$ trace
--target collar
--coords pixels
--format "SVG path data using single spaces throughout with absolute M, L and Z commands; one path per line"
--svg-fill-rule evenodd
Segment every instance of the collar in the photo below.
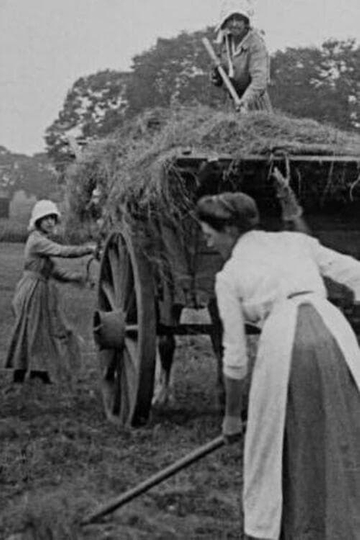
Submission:
M 250 45 L 250 41 L 254 34 L 254 31 L 251 27 L 244 37 L 234 49 L 234 55 L 236 55 L 240 53 L 240 52 L 248 49 Z

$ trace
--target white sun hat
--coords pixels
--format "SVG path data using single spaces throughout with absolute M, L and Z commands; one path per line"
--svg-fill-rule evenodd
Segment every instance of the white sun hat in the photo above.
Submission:
M 34 206 L 32 210 L 28 229 L 31 230 L 35 229 L 36 222 L 40 219 L 50 215 L 55 215 L 59 219 L 61 215 L 55 203 L 49 200 L 39 200 Z
M 218 20 L 215 29 L 216 33 L 220 30 L 225 21 L 233 14 L 239 14 L 247 17 L 250 22 L 254 15 L 254 10 L 253 5 L 251 0 L 224 0 L 222 3 Z

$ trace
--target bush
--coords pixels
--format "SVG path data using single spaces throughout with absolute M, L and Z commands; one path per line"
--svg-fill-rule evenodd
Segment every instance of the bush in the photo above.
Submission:
M 25 243 L 28 235 L 27 225 L 16 220 L 6 219 L 0 219 L 0 242 Z

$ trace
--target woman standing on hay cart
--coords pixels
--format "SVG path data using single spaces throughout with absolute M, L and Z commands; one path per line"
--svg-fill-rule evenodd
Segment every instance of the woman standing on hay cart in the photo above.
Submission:
M 216 295 L 224 329 L 224 374 L 226 393 L 226 407 L 222 433 L 229 439 L 236 439 L 242 432 L 241 418 L 243 383 L 248 363 L 244 325 L 245 321 L 259 324 L 262 330 L 251 383 L 247 427 L 245 437 L 243 505 L 246 538 L 280 540 L 359 540 L 360 534 L 360 350 L 352 329 L 340 311 L 327 300 L 322 276 L 328 276 L 354 290 L 356 300 L 360 299 L 360 262 L 324 247 L 314 238 L 298 232 L 265 232 L 257 229 L 259 218 L 257 206 L 253 199 L 242 193 L 224 194 L 204 197 L 198 202 L 197 213 L 208 244 L 222 253 L 225 263 L 216 280 Z
M 14 370 L 14 382 L 23 382 L 27 374 L 32 378 L 36 376 L 46 382 L 69 381 L 74 368 L 80 364 L 80 350 L 76 337 L 69 328 L 60 309 L 58 292 L 54 282 L 73 282 L 81 285 L 85 284 L 85 278 L 81 273 L 62 269 L 54 262 L 53 258 L 77 258 L 94 253 L 94 248 L 87 246 L 67 246 L 58 244 L 49 238 L 53 233 L 60 216 L 60 212 L 52 201 L 40 200 L 33 208 L 29 226 L 30 233 L 25 248 L 24 274 L 16 288 L 13 304 L 16 320 L 5 365 L 5 367 Z
M 270 61 L 268 52 L 262 36 L 250 26 L 253 10 L 249 0 L 227 0 L 223 4 L 216 30 L 218 34 L 217 40 L 220 46 L 221 58 L 221 63 L 240 99 L 240 103 L 236 109 L 241 111 L 263 110 L 271 112 L 272 108 L 267 89 L 270 79 Z M 211 79 L 215 86 L 222 86 L 223 81 L 218 69 L 214 68 Z

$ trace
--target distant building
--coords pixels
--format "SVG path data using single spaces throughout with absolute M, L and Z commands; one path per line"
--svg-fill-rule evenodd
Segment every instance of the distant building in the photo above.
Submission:
M 10 199 L 8 191 L 5 189 L 0 188 L 0 218 L 9 218 Z
M 17 190 L 14 194 L 10 203 L 9 216 L 11 219 L 15 219 L 19 222 L 23 223 L 27 223 L 29 220 L 32 208 L 37 200 L 36 195 L 29 196 L 22 190 Z

